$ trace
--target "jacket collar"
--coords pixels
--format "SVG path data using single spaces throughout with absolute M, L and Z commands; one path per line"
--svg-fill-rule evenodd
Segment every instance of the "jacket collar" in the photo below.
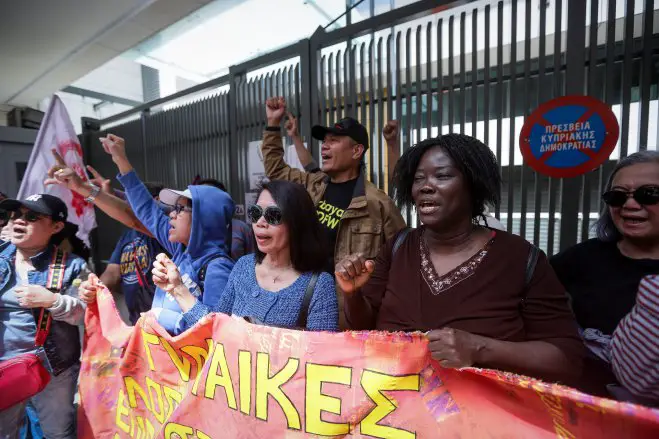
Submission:
M 34 256 L 30 257 L 32 264 L 37 270 L 41 270 L 47 267 L 50 262 L 51 257 L 53 248 L 52 246 L 47 246 L 43 251 Z M 10 243 L 5 244 L 7 245 L 0 246 L 2 256 L 8 259 L 12 259 L 15 257 L 17 250 L 16 246 Z

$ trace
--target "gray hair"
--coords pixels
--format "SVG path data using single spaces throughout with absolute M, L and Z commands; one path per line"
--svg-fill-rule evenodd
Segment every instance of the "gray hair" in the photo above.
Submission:
M 619 160 L 608 179 L 604 192 L 611 190 L 613 180 L 615 176 L 621 169 L 638 164 L 647 163 L 659 163 L 659 151 L 646 151 L 637 152 Z M 604 205 L 599 218 L 593 226 L 596 235 L 599 240 L 607 242 L 615 242 L 621 239 L 621 234 L 615 226 L 608 206 Z

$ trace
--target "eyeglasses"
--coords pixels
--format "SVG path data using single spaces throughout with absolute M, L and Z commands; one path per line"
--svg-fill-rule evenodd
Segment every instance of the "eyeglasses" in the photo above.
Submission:
M 631 192 L 617 189 L 605 192 L 602 196 L 602 200 L 610 207 L 622 207 L 630 197 L 632 198 L 641 205 L 654 205 L 659 203 L 659 186 L 642 186 Z
M 170 206 L 166 206 L 167 213 L 170 214 L 171 212 L 175 212 L 177 216 L 182 212 L 192 212 L 192 208 L 186 206 L 180 205 L 176 204 L 178 205 Z
M 24 212 L 20 210 L 17 210 L 10 212 L 10 220 L 17 220 L 23 218 L 28 222 L 33 223 L 38 221 L 44 217 L 44 216 L 35 212 L 28 210 Z
M 269 206 L 264 209 L 260 206 L 256 205 L 253 205 L 248 208 L 248 216 L 252 224 L 253 223 L 257 223 L 262 216 L 269 225 L 276 226 L 280 225 L 282 222 L 282 212 L 280 208 L 276 206 Z

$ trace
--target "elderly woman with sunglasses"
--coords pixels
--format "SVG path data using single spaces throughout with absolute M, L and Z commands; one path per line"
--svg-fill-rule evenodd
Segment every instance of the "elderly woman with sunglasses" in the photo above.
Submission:
M 188 327 L 192 326 L 202 317 L 211 312 L 221 312 L 243 317 L 253 322 L 271 326 L 327 331 L 338 331 L 338 304 L 333 277 L 323 272 L 328 250 L 311 198 L 302 186 L 286 181 L 272 181 L 263 185 L 256 204 L 250 207 L 248 211 L 257 244 L 257 252 L 243 257 L 237 261 L 218 304 L 212 308 L 197 300 L 181 282 L 177 267 L 163 255 L 159 255 L 152 272 L 156 285 L 171 294 L 185 313 L 182 318 Z
M 593 355 L 585 362 L 583 381 L 585 390 L 592 393 L 608 396 L 606 385 L 616 381 L 608 367 L 600 358 L 606 359 L 607 342 L 620 322 L 634 307 L 640 280 L 647 275 L 659 274 L 659 151 L 642 151 L 621 159 L 609 177 L 602 199 L 605 204 L 599 219 L 595 225 L 596 238 L 580 243 L 551 258 L 551 264 L 571 297 L 573 309 L 585 342 Z

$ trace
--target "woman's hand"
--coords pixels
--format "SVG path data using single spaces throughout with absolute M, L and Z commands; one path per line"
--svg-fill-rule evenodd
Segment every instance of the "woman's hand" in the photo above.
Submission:
M 375 268 L 375 262 L 372 260 L 367 260 L 359 254 L 355 254 L 346 257 L 337 264 L 335 270 L 336 282 L 341 291 L 347 294 L 353 294 L 360 289 L 366 284 Z
M 108 134 L 107 137 L 101 138 L 99 139 L 106 153 L 110 154 L 113 161 L 117 166 L 121 174 L 124 175 L 128 173 L 133 169 L 127 157 L 125 147 L 125 141 L 124 139 L 113 134 Z
M 178 287 L 183 285 L 180 273 L 177 267 L 173 261 L 163 253 L 162 253 L 157 256 L 155 261 L 154 261 L 152 273 L 154 284 L 164 291 L 174 296 Z
M 82 282 L 78 288 L 78 295 L 81 300 L 86 303 L 90 304 L 96 301 L 97 294 L 103 286 L 99 279 L 95 274 L 91 273 L 88 277 L 87 280 Z
M 22 285 L 14 288 L 15 293 L 19 305 L 24 308 L 49 308 L 53 306 L 57 299 L 57 295 L 42 286 L 36 285 Z
M 44 185 L 48 186 L 51 185 L 59 185 L 77 193 L 81 193 L 85 185 L 85 181 L 71 168 L 66 163 L 59 153 L 53 148 L 52 153 L 57 163 L 48 170 L 48 178 L 44 181 Z
M 89 165 L 87 167 L 87 171 L 91 173 L 93 177 L 90 182 L 97 186 L 104 192 L 108 194 L 112 195 L 113 193 L 110 180 L 102 176 L 96 169 Z
M 443 367 L 454 368 L 470 367 L 479 362 L 478 357 L 484 346 L 483 341 L 481 337 L 467 332 L 451 328 L 442 328 L 442 329 L 430 331 L 426 336 L 429 341 L 429 349 L 433 358 L 437 360 Z

